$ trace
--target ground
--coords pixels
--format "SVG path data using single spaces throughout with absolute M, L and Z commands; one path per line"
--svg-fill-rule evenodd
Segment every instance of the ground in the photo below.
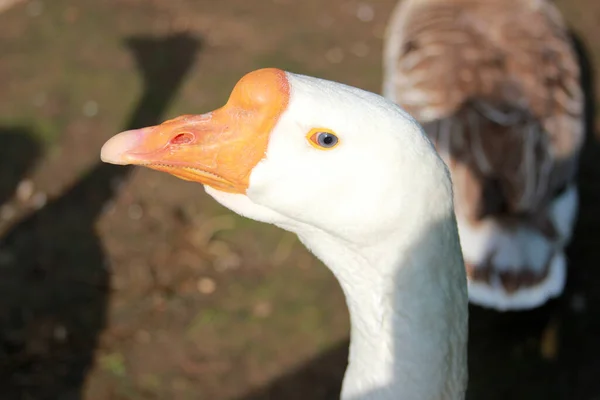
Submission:
M 239 218 L 210 200 L 200 186 L 148 170 L 100 165 L 99 150 L 104 141 L 120 130 L 154 124 L 179 114 L 204 112 L 222 105 L 237 79 L 254 68 L 272 66 L 332 79 L 374 91 L 381 89 L 381 38 L 394 1 L 310 0 L 51 0 L 4 2 L 0 23 L 0 219 L 0 390 L 2 399 L 84 399 L 88 400 L 165 399 L 255 400 L 272 399 L 331 399 L 338 395 L 347 355 L 348 319 L 343 297 L 334 277 L 291 236 L 275 228 Z M 469 399 L 600 399 L 600 232 L 600 163 L 592 113 L 580 179 L 582 209 L 570 255 L 569 284 L 565 296 L 534 312 L 500 314 L 475 307 L 471 309 Z M 600 3 L 594 0 L 563 0 L 558 3 L 587 50 L 590 65 L 600 65 Z M 593 81 L 586 79 L 586 88 L 593 94 Z

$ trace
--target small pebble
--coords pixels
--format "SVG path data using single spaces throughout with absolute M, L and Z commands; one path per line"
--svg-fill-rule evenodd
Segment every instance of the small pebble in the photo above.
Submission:
M 130 219 L 135 220 L 139 220 L 142 218 L 143 214 L 143 210 L 141 206 L 137 204 L 133 204 L 129 206 L 128 211 L 128 215 Z
M 242 260 L 240 256 L 232 252 L 229 255 L 217 258 L 214 262 L 214 267 L 217 272 L 223 272 L 237 269 L 242 265 Z
M 83 114 L 88 117 L 93 117 L 97 115 L 99 110 L 99 106 L 97 102 L 93 101 L 90 100 L 85 103 L 83 107 Z
M 103 206 L 102 205 L 102 210 L 101 212 L 102 214 L 111 215 L 116 211 L 116 205 L 115 207 L 116 202 L 113 200 L 108 200 L 110 201 L 105 202 Z
M 34 209 L 39 210 L 43 208 L 47 203 L 47 195 L 42 192 L 38 192 L 33 195 L 33 196 L 31 200 L 31 204 Z
M 543 358 L 547 360 L 555 360 L 558 354 L 559 333 L 558 329 L 558 325 L 556 321 L 551 321 L 547 327 L 544 330 L 540 339 L 540 353 Z
M 230 247 L 226 242 L 218 240 L 212 240 L 208 245 L 207 249 L 208 253 L 216 258 L 224 257 L 230 254 L 232 251 Z
M 58 325 L 54 327 L 53 335 L 55 340 L 59 342 L 63 342 L 66 340 L 68 333 L 67 329 L 62 325 Z
M 202 278 L 198 281 L 197 286 L 199 292 L 203 294 L 211 294 L 215 292 L 216 288 L 216 283 L 213 279 L 209 278 L 205 277 L 207 278 Z
M 374 10 L 372 6 L 370 4 L 366 3 L 360 3 L 358 6 L 357 10 L 356 15 L 358 19 L 364 22 L 369 22 L 373 20 L 374 16 Z
M 3 221 L 8 221 L 12 220 L 15 216 L 16 212 L 15 208 L 12 205 L 6 204 L 0 208 L 0 219 L 5 220 Z
M 27 179 L 20 182 L 17 188 L 16 193 L 17 200 L 23 203 L 27 202 L 32 196 L 34 192 L 34 185 L 32 181 L 28 179 Z
M 224 272 L 233 269 L 237 269 L 242 263 L 241 257 L 237 254 L 233 252 L 227 243 L 220 241 L 215 240 L 210 242 L 207 249 L 208 253 L 214 257 L 214 262 L 213 260 L 214 267 L 217 272 Z
M 338 47 L 336 47 L 327 51 L 326 55 L 325 56 L 327 60 L 331 63 L 336 64 L 342 62 L 344 58 L 344 54 L 342 49 Z
M 273 310 L 273 307 L 271 303 L 266 301 L 262 301 L 260 302 L 256 303 L 253 309 L 253 314 L 257 317 L 261 318 L 265 318 L 271 315 Z
M 355 43 L 352 47 L 351 50 L 354 55 L 358 57 L 363 57 L 367 56 L 369 52 L 369 48 L 365 42 L 357 42 L 359 43 Z

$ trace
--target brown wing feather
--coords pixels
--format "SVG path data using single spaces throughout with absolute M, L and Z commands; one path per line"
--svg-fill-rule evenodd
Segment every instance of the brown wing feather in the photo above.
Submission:
M 535 210 L 558 188 L 549 188 L 560 183 L 552 177 L 556 169 L 554 160 L 551 156 L 550 142 L 548 137 L 538 121 L 528 113 L 520 109 L 512 108 L 501 116 L 507 120 L 505 124 L 494 121 L 489 115 L 491 105 L 481 101 L 473 102 L 469 101 L 457 112 L 450 117 L 424 124 L 424 128 L 443 156 L 452 155 L 445 160 L 453 172 L 453 177 L 458 196 L 457 203 L 462 207 L 461 211 L 471 219 L 477 220 L 489 215 L 512 214 L 520 214 Z M 503 111 L 496 105 L 492 112 L 499 114 Z
M 396 101 L 422 122 L 442 155 L 449 156 L 454 179 L 464 179 L 466 184 L 456 184 L 458 203 L 471 209 L 464 210 L 466 215 L 476 219 L 490 213 L 527 213 L 539 209 L 558 190 L 572 179 L 577 155 L 581 146 L 583 133 L 582 118 L 583 106 L 578 67 L 564 24 L 555 8 L 543 1 L 488 0 L 480 1 L 414 1 L 403 12 L 402 32 L 395 34 L 400 36 L 400 51 L 397 55 L 394 88 Z

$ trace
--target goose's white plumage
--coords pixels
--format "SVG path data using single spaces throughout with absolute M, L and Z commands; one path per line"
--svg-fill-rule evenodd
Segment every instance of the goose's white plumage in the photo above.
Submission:
M 547 0 L 402 0 L 390 18 L 384 46 L 384 95 L 399 104 L 420 122 L 450 169 L 454 185 L 456 211 L 462 247 L 469 278 L 469 295 L 472 302 L 501 310 L 533 308 L 560 294 L 565 284 L 566 266 L 564 247 L 569 241 L 574 223 L 578 200 L 574 179 L 579 154 L 583 140 L 583 100 L 577 60 L 564 23 L 556 7 Z
M 399 107 L 380 96 L 341 84 L 273 69 L 264 69 L 247 74 L 236 86 L 224 108 L 199 116 L 184 116 L 155 127 L 121 133 L 107 142 L 102 150 L 102 160 L 113 163 L 144 165 L 204 184 L 207 192 L 224 206 L 246 217 L 273 224 L 297 234 L 302 242 L 334 272 L 345 294 L 351 318 L 351 342 L 348 368 L 344 380 L 341 399 L 459 400 L 464 398 L 467 376 L 466 355 L 468 303 L 466 277 L 458 237 L 449 172 L 418 124 Z M 327 148 L 314 139 L 321 130 L 335 135 L 340 140 L 335 147 Z

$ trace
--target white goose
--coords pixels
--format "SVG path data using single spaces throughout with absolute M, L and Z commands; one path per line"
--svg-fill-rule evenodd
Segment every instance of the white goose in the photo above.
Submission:
M 351 340 L 349 362 L 342 389 L 341 399 L 459 400 L 464 398 L 467 376 L 466 354 L 468 305 L 466 277 L 454 214 L 450 176 L 446 167 L 417 123 L 397 106 L 380 96 L 341 84 L 273 69 L 264 69 L 249 73 L 238 82 L 225 106 L 208 114 L 179 117 L 157 126 L 120 133 L 106 143 L 101 152 L 102 161 L 117 164 L 137 164 L 204 184 L 206 191 L 224 206 L 246 217 L 273 224 L 297 234 L 302 242 L 332 270 L 344 290 L 351 319 Z
M 564 247 L 570 240 L 578 203 L 574 177 L 583 138 L 583 97 L 579 79 L 579 67 L 564 23 L 557 8 L 549 0 L 402 0 L 390 19 L 384 47 L 384 95 L 400 105 L 419 121 L 449 167 L 454 185 L 456 212 L 463 251 L 469 278 L 469 295 L 472 302 L 501 310 L 533 308 L 560 294 L 565 284 L 566 266 Z

